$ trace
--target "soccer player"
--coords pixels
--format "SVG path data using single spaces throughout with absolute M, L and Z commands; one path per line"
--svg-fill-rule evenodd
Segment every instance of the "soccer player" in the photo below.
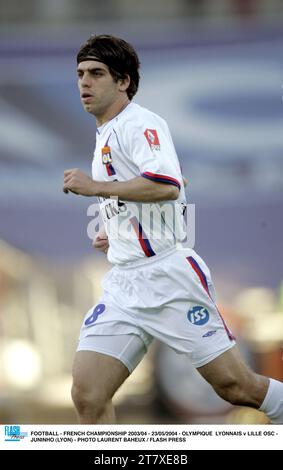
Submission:
M 103 293 L 98 303 L 85 315 L 73 368 L 72 396 L 81 424 L 116 422 L 111 398 L 142 359 L 153 339 L 157 338 L 178 352 L 185 354 L 199 372 L 212 386 L 218 395 L 232 404 L 253 407 L 264 411 L 272 423 L 283 423 L 283 383 L 258 375 L 249 369 L 238 352 L 235 340 L 215 304 L 210 271 L 202 259 L 190 248 L 179 249 L 181 209 L 185 202 L 184 186 L 179 163 L 167 124 L 162 118 L 132 101 L 139 84 L 139 59 L 133 47 L 122 39 L 107 35 L 91 36 L 78 52 L 77 59 L 78 85 L 83 108 L 95 117 L 97 126 L 96 145 L 92 166 L 92 178 L 78 169 L 69 169 L 64 172 L 64 191 L 86 196 L 98 197 L 105 227 L 96 237 L 94 246 L 107 253 L 108 259 L 114 266 L 103 280 Z M 162 226 L 159 237 L 152 228 L 151 213 Z

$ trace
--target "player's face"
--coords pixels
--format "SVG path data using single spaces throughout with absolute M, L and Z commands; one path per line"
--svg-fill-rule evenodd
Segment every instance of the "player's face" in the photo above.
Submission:
M 81 101 L 85 110 L 86 111 L 98 117 L 103 115 L 112 104 L 117 100 L 120 95 L 119 90 L 119 83 L 116 83 L 111 75 L 107 66 L 100 62 L 91 60 L 89 61 L 84 61 L 79 64 L 77 69 L 78 77 L 78 85 L 80 93 Z

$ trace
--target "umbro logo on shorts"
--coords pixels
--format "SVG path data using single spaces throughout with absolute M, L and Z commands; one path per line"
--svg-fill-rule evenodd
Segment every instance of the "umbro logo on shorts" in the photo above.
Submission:
M 217 332 L 216 330 L 212 330 L 210 331 L 209 331 L 201 336 L 203 337 L 203 338 L 212 336 L 213 335 Z

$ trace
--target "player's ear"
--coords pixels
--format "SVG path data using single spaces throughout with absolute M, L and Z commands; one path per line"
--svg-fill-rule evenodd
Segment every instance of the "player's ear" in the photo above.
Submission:
M 118 80 L 119 88 L 118 86 L 119 91 L 126 91 L 130 84 L 130 77 L 127 73 L 124 78 Z

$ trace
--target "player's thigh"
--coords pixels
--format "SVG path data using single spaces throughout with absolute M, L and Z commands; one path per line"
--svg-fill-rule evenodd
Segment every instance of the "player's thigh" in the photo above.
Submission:
M 232 347 L 232 348 L 226 351 L 205 365 L 198 368 L 198 372 L 215 388 L 228 386 L 236 383 L 243 386 L 247 383 L 253 373 L 243 359 L 236 345 Z
M 102 397 L 106 400 L 110 399 L 126 379 L 129 375 L 129 371 L 125 365 L 121 361 L 116 358 L 99 352 L 89 351 L 77 351 L 74 361 L 73 368 L 73 388 L 77 393 L 96 396 Z

